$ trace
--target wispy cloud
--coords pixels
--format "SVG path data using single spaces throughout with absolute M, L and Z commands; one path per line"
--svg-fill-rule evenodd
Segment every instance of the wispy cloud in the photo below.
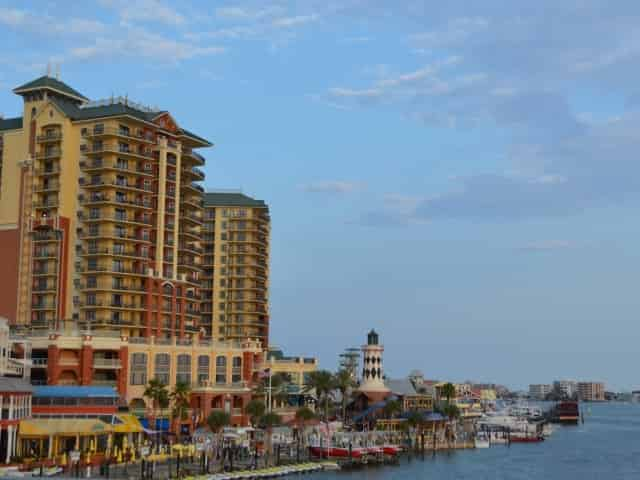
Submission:
M 299 186 L 302 191 L 313 193 L 326 193 L 343 194 L 350 193 L 364 189 L 365 185 L 361 183 L 345 181 L 319 181 Z
M 47 15 L 40 15 L 27 10 L 4 7 L 0 7 L 0 24 L 13 29 L 25 30 L 34 33 L 45 36 L 58 35 L 79 35 L 94 34 L 102 32 L 106 30 L 106 25 L 102 22 L 97 20 L 75 17 L 64 19 L 57 19 Z M 42 27 L 46 24 L 46 28 Z
M 103 6 L 114 9 L 120 17 L 121 22 L 127 23 L 140 22 L 152 22 L 159 23 L 171 26 L 180 26 L 187 23 L 187 18 L 182 14 L 167 4 L 157 0 L 99 0 Z
M 284 13 L 283 7 L 279 5 L 272 5 L 261 8 L 253 8 L 246 6 L 240 6 L 220 7 L 215 10 L 216 17 L 228 20 L 258 20 L 266 17 L 270 17 Z
M 301 15 L 289 17 L 283 17 L 275 19 L 272 23 L 273 26 L 279 28 L 288 28 L 305 24 L 317 21 L 321 17 L 316 13 L 308 15 Z

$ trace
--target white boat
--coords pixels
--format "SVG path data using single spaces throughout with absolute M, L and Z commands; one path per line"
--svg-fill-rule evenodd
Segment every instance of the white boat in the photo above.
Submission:
M 490 439 L 486 432 L 478 432 L 475 437 L 474 440 L 474 444 L 475 448 L 489 448 L 490 446 Z

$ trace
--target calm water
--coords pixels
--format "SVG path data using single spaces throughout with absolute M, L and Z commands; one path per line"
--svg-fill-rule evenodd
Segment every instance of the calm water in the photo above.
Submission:
M 507 446 L 494 446 L 488 449 L 459 451 L 451 453 L 426 454 L 424 460 L 416 456 L 410 461 L 404 457 L 399 466 L 379 467 L 370 467 L 344 472 L 316 474 L 312 477 L 319 480 L 380 479 L 435 479 L 439 480 L 456 479 L 492 480 L 571 479 L 589 480 L 594 479 L 640 479 L 640 405 L 612 404 L 599 404 L 587 406 L 584 426 L 558 426 L 550 438 L 539 444 L 524 444 Z

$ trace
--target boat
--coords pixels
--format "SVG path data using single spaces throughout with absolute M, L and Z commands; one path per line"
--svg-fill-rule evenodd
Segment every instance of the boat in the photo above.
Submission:
M 400 451 L 400 447 L 395 445 L 387 445 L 389 444 L 381 446 L 385 455 L 389 455 L 393 456 L 398 455 Z
M 318 457 L 326 458 L 330 457 L 343 458 L 361 458 L 365 454 L 369 453 L 368 449 L 356 448 L 352 448 L 350 452 L 349 448 L 332 446 L 328 448 L 319 446 L 310 446 L 309 449 L 312 455 Z
M 549 413 L 549 420 L 554 423 L 567 424 L 578 424 L 580 417 L 579 405 L 577 401 L 561 401 L 554 406 Z
M 509 439 L 510 443 L 535 443 L 542 442 L 545 438 L 541 435 L 533 435 L 527 434 L 518 433 L 510 435 Z
M 477 448 L 489 448 L 490 446 L 490 438 L 487 432 L 478 432 L 475 437 L 474 440 L 474 447 Z

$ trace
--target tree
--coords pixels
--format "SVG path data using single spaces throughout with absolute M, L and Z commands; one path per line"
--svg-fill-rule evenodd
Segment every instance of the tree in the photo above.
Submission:
M 259 420 L 264 414 L 266 409 L 265 404 L 261 401 L 257 399 L 253 399 L 246 405 L 245 410 L 246 414 L 248 414 L 252 425 L 255 426 L 257 425 Z
M 446 404 L 442 410 L 442 413 L 448 417 L 451 420 L 458 418 L 460 416 L 460 412 L 458 406 L 454 404 Z
M 407 425 L 415 431 L 421 431 L 424 424 L 424 417 L 420 412 L 416 411 L 411 411 L 407 418 Z
M 402 412 L 402 406 L 399 400 L 390 400 L 386 402 L 383 408 L 383 413 L 386 418 L 392 418 L 396 414 Z
M 306 392 L 313 390 L 315 391 L 318 402 L 324 401 L 324 420 L 327 421 L 328 419 L 329 402 L 334 386 L 334 382 L 333 375 L 328 370 L 318 370 L 309 373 L 305 387 Z
M 231 419 L 230 414 L 224 411 L 220 410 L 218 411 L 214 411 L 210 413 L 206 420 L 207 424 L 210 429 L 216 436 L 216 448 L 219 452 L 222 445 L 221 436 L 223 429 L 231 423 Z
M 267 443 L 266 448 L 269 459 L 272 455 L 272 435 L 273 427 L 281 425 L 282 421 L 281 416 L 274 412 L 269 412 L 262 416 L 260 421 L 260 425 L 266 430 L 267 436 Z
M 456 394 L 456 390 L 454 385 L 451 383 L 447 383 L 442 386 L 442 395 L 444 395 L 448 404 L 450 403 L 452 398 L 454 398 Z
M 351 372 L 345 369 L 341 369 L 335 374 L 333 378 L 334 388 L 338 390 L 341 394 L 341 400 L 342 410 L 341 408 L 343 422 L 346 422 L 346 411 L 347 399 L 349 394 L 356 384 L 352 377 Z
M 284 402 L 288 399 L 289 391 L 289 386 L 291 383 L 291 379 L 290 375 L 283 372 L 279 372 L 271 375 L 271 378 L 267 377 L 263 378 L 261 382 L 257 386 L 254 392 L 255 395 L 259 395 L 268 398 L 269 383 L 271 386 L 271 402 L 270 409 L 273 409 L 273 405 L 274 401 L 280 402 Z
M 172 415 L 174 419 L 174 421 L 177 420 L 177 424 L 176 437 L 178 442 L 180 442 L 182 421 L 187 419 L 190 406 L 190 400 L 191 388 L 187 383 L 181 382 L 177 382 L 174 388 L 170 395 L 173 405 Z
M 301 442 L 304 448 L 306 444 L 306 439 L 304 434 L 305 428 L 306 423 L 312 420 L 316 417 L 315 413 L 308 407 L 300 407 L 295 414 L 295 421 L 298 427 L 297 442 L 297 460 L 300 461 L 300 448 Z
M 154 378 L 149 381 L 143 393 L 143 396 L 149 399 L 152 405 L 152 413 L 150 416 L 150 423 L 154 422 L 157 418 L 162 416 L 162 410 L 168 407 L 170 402 L 169 393 L 166 386 L 160 381 Z M 159 434 L 158 432 L 156 444 L 159 449 Z M 157 414 L 159 410 L 160 415 Z

